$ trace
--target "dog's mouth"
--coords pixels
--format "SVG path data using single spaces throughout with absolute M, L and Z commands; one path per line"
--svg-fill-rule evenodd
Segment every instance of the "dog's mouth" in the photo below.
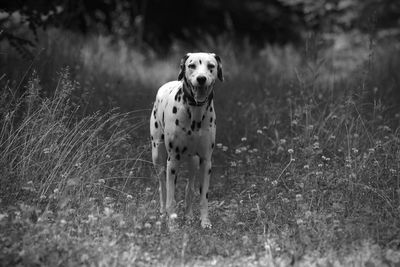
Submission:
M 208 86 L 194 86 L 191 88 L 193 97 L 195 101 L 199 104 L 206 102 L 208 98 L 210 91 L 210 87 Z

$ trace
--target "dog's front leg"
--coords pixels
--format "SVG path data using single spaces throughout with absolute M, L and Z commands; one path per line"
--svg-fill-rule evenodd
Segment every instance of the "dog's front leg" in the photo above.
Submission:
M 211 172 L 211 159 L 201 159 L 200 162 L 200 190 L 201 194 L 200 199 L 200 212 L 201 226 L 204 228 L 211 228 L 212 226 L 208 216 L 208 194 Z
M 175 187 L 177 179 L 178 173 L 179 161 L 174 159 L 169 158 L 167 161 L 166 182 L 166 210 L 169 217 L 170 225 L 173 225 L 177 215 L 175 211 Z

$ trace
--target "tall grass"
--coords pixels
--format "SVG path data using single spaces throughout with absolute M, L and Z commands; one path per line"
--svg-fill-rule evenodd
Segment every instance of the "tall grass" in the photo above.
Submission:
M 2 102 L 2 112 L 0 138 L 0 145 L 1 149 L 0 164 L 2 176 L 2 195 L 11 198 L 7 201 L 13 201 L 29 194 L 33 195 L 35 199 L 45 200 L 56 195 L 58 199 L 63 201 L 63 205 L 76 205 L 82 200 L 93 196 L 106 188 L 111 187 L 114 180 L 122 179 L 127 183 L 129 179 L 133 177 L 134 165 L 145 161 L 140 155 L 140 149 L 134 146 L 138 142 L 132 139 L 132 133 L 142 122 L 129 113 L 118 113 L 115 109 L 104 114 L 96 113 L 81 117 L 79 106 L 71 102 L 71 96 L 74 90 L 78 89 L 79 84 L 71 80 L 69 70 L 65 68 L 60 71 L 57 85 L 51 97 L 42 97 L 42 89 L 39 78 L 34 70 L 26 85 L 26 93 L 16 99 L 11 96 L 12 89 L 6 85 L 3 91 Z
M 87 37 L 50 30 L 42 41 L 46 48 L 31 67 L 38 67 L 38 74 L 32 73 L 23 91 L 20 85 L 4 82 L 13 75 L 0 76 L 4 84 L 1 99 L 0 163 L 2 203 L 18 201 L 35 203 L 32 207 L 6 208 L 10 223 L 4 223 L 4 215 L 0 212 L 0 225 L 11 229 L 16 222 L 33 231 L 22 234 L 27 242 L 17 242 L 27 253 L 19 255 L 16 248 L 10 250 L 10 257 L 50 264 L 50 251 L 55 251 L 61 255 L 55 258 L 73 265 L 95 262 L 125 266 L 140 260 L 147 263 L 176 265 L 203 262 L 224 265 L 252 262 L 256 265 L 279 265 L 320 263 L 326 265 L 399 263 L 398 247 L 400 192 L 400 109 L 398 102 L 399 79 L 395 70 L 400 68 L 399 48 L 395 44 L 381 43 L 373 47 L 366 37 L 340 36 L 337 43 L 320 46 L 317 41 L 309 41 L 301 48 L 266 45 L 263 49 L 257 49 L 247 42 L 234 43 L 226 36 L 212 37 L 206 36 L 192 48 L 176 42 L 168 55 L 158 55 L 153 51 L 141 51 L 122 41 L 116 42 L 107 37 Z M 175 79 L 180 58 L 186 51 L 214 51 L 222 57 L 225 82 L 216 84 L 215 96 L 218 130 L 210 198 L 210 211 L 215 229 L 209 232 L 200 231 L 197 226 L 184 226 L 177 234 L 166 234 L 162 223 L 157 216 L 158 199 L 156 186 L 151 174 L 147 119 L 156 89 L 167 80 Z M 45 218 L 50 208 L 59 213 L 51 223 Z M 61 243 L 42 229 L 49 229 L 67 241 Z M 32 224 L 32 210 L 39 215 L 38 224 Z M 63 64 L 71 65 L 54 77 L 54 69 L 61 69 Z M 114 106 L 138 112 L 119 113 Z M 52 242 L 35 242 L 33 238 L 45 237 Z M 178 181 L 177 203 L 183 191 Z M 106 112 L 87 112 L 103 106 Z M 6 60 L 10 63 L 13 59 L 11 51 Z M 86 210 L 79 215 L 73 210 Z M 71 253 L 75 258 L 67 260 Z

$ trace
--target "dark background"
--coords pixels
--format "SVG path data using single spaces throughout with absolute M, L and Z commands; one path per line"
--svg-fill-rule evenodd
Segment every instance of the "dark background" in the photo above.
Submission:
M 400 2 L 396 0 L 328 0 L 321 1 L 307 0 L 271 0 L 267 1 L 255 0 L 244 1 L 238 0 L 208 0 L 204 1 L 196 0 L 189 1 L 181 0 L 170 1 L 156 0 L 128 0 L 72 1 L 33 0 L 29 1 L 3 1 L 0 8 L 8 12 L 19 11 L 30 24 L 32 31 L 36 31 L 40 27 L 51 25 L 84 33 L 93 33 L 110 34 L 115 37 L 127 40 L 136 45 L 153 48 L 158 51 L 165 51 L 173 39 L 183 40 L 190 43 L 195 41 L 197 35 L 207 35 L 228 34 L 237 39 L 247 38 L 255 45 L 261 45 L 266 42 L 282 44 L 301 42 L 309 31 L 338 33 L 355 29 L 372 34 L 377 34 L 388 29 L 398 29 L 400 25 Z M 0 22 L 4 29 L 0 39 L 15 39 L 13 32 L 3 25 L 8 18 L 2 18 Z M 23 40 L 14 40 L 15 45 L 23 45 Z M 392 33 L 398 36 L 398 32 Z

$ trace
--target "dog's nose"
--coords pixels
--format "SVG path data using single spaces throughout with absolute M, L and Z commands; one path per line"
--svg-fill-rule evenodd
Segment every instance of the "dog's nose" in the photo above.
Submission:
M 206 81 L 206 77 L 204 76 L 198 76 L 197 78 L 197 82 L 201 85 L 203 85 Z

